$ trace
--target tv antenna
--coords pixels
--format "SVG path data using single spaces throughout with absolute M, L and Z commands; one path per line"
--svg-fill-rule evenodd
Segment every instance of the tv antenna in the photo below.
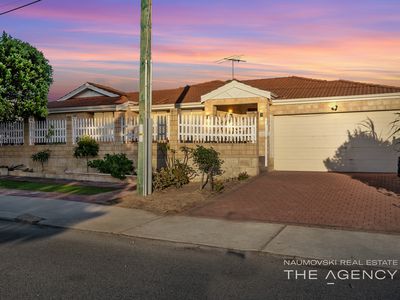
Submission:
M 231 62 L 232 68 L 232 80 L 235 79 L 235 63 L 245 62 L 247 61 L 240 59 L 245 55 L 234 55 L 232 56 L 226 57 L 215 62 L 219 64 L 226 62 Z

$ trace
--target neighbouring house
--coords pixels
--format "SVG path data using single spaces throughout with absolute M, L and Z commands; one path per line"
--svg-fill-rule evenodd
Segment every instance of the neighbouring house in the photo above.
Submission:
M 328 81 L 293 76 L 289 77 L 239 81 L 213 81 L 172 89 L 153 91 L 153 142 L 169 142 L 172 148 L 178 148 L 183 145 L 205 144 L 218 150 L 224 160 L 225 176 L 234 176 L 243 171 L 255 176 L 263 169 L 293 171 L 385 172 L 396 172 L 398 154 L 391 132 L 391 123 L 400 111 L 400 87 L 339 80 Z M 48 167 L 48 172 L 59 173 L 83 169 L 82 163 L 72 157 L 72 147 L 79 135 L 91 135 L 101 143 L 101 155 L 110 152 L 124 152 L 136 161 L 137 150 L 138 100 L 140 94 L 120 91 L 113 88 L 93 83 L 86 83 L 59 99 L 48 104 L 49 114 L 47 120 L 26 120 L 15 125 L 0 124 L 0 140 L 3 145 L 0 149 L 0 165 L 6 165 L 22 163 L 31 167 L 30 155 L 40 149 L 51 149 L 53 158 Z M 153 166 L 162 166 L 159 148 L 156 143 L 153 152 Z

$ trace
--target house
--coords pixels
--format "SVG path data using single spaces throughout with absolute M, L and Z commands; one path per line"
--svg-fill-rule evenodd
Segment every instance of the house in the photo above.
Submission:
M 165 123 L 165 137 L 175 148 L 185 144 L 204 143 L 211 145 L 221 152 L 229 175 L 245 170 L 254 175 L 262 169 L 289 171 L 389 172 L 396 172 L 398 154 L 391 135 L 391 125 L 400 111 L 400 87 L 364 83 L 342 80 L 320 80 L 294 76 L 288 77 L 249 80 L 213 81 L 172 89 L 153 91 L 153 118 L 163 117 L 168 118 L 168 127 Z M 49 120 L 70 118 L 73 125 L 73 119 L 88 118 L 95 120 L 114 119 L 115 129 L 123 132 L 117 135 L 124 137 L 125 119 L 137 117 L 139 93 L 126 92 L 94 83 L 86 83 L 56 101 L 49 102 Z M 126 151 L 116 146 L 111 151 Z M 156 125 L 157 131 L 162 127 Z

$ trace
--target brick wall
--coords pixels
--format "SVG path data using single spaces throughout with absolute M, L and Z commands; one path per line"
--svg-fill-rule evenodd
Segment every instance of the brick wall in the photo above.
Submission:
M 212 147 L 220 153 L 220 157 L 224 162 L 222 166 L 224 173 L 222 176 L 224 178 L 236 177 L 240 172 L 247 172 L 251 176 L 255 176 L 259 174 L 259 161 L 257 151 L 257 144 L 249 144 L 245 143 L 241 144 L 228 144 L 206 143 L 207 144 L 179 144 L 179 146 L 186 146 L 190 148 L 194 148 L 198 145 L 201 145 L 205 147 Z M 182 157 L 180 154 L 178 157 Z
M 86 172 L 86 161 L 83 159 L 77 159 L 73 157 L 73 145 L 64 145 L 59 144 L 55 145 L 39 145 L 31 146 L 27 145 L 17 146 L 4 146 L 0 148 L 1 153 L 0 164 L 8 166 L 23 164 L 27 167 L 39 172 L 41 171 L 41 167 L 40 163 L 34 163 L 31 158 L 32 154 L 43 150 L 50 149 L 51 155 L 49 161 L 45 166 L 45 172 L 52 174 L 62 174 L 66 171 L 75 172 Z M 214 149 L 221 153 L 221 157 L 224 161 L 223 168 L 225 172 L 223 177 L 233 177 L 244 171 L 253 176 L 258 174 L 258 165 L 257 148 L 255 144 L 202 144 L 206 147 L 214 147 Z M 98 158 L 102 158 L 107 153 L 126 153 L 128 158 L 134 161 L 134 165 L 137 166 L 137 156 L 138 150 L 137 143 L 122 144 L 112 143 L 100 143 L 100 149 Z M 164 165 L 163 153 L 160 146 L 153 142 L 153 167 L 158 168 Z M 185 145 L 189 147 L 194 148 L 196 144 L 179 144 L 179 147 Z M 178 150 L 178 158 L 181 156 Z
M 40 171 L 41 167 L 40 163 L 34 163 L 31 158 L 32 154 L 48 149 L 52 152 L 49 161 L 45 166 L 45 170 L 47 173 L 58 174 L 62 174 L 66 171 L 77 172 L 86 172 L 86 163 L 84 159 L 77 159 L 73 157 L 73 145 L 61 144 L 57 144 L 55 145 L 39 145 L 31 146 L 27 145 L 17 146 L 4 146 L 0 148 L 1 154 L 0 161 L 0 165 L 5 165 L 7 166 L 23 164 L 28 167 L 34 169 L 34 171 Z M 126 153 L 129 159 L 133 160 L 136 164 L 137 158 L 137 143 L 125 144 L 100 143 L 99 157 L 103 157 L 107 153 Z

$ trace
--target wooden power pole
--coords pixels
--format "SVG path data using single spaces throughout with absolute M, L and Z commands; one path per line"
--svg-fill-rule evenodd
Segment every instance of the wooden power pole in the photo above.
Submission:
M 141 0 L 141 29 L 140 52 L 140 82 L 139 105 L 139 137 L 137 183 L 137 191 L 139 195 L 147 196 L 152 193 L 152 124 L 151 117 L 152 95 L 152 72 L 151 49 L 152 10 L 152 0 Z

